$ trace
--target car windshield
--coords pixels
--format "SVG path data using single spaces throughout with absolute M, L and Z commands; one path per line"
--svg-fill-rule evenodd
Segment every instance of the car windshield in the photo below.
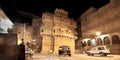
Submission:
M 69 50 L 70 49 L 69 46 L 62 46 L 60 47 L 59 48 L 59 49 L 64 50 Z

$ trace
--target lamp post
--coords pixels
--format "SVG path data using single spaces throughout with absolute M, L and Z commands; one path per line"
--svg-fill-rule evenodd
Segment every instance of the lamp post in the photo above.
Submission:
M 26 27 L 27 23 L 24 23 L 23 26 L 23 34 L 24 42 L 26 43 L 27 42 L 26 39 L 26 35 L 27 31 L 26 33 Z

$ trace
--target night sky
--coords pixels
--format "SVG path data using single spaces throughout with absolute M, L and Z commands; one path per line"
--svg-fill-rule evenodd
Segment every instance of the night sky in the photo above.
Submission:
M 53 13 L 56 7 L 57 8 L 61 8 L 67 11 L 68 11 L 69 15 L 69 17 L 74 18 L 76 21 L 80 16 L 80 15 L 86 11 L 86 10 L 92 6 L 96 8 L 99 8 L 109 2 L 109 0 L 0 0 L 0 4 L 2 8 L 8 17 L 13 20 L 13 19 L 18 17 L 18 16 L 23 18 L 24 19 L 23 20 L 25 19 L 26 21 L 23 22 L 29 22 L 29 18 L 30 18 L 29 14 L 27 15 L 22 14 L 22 16 L 19 12 L 18 14 L 18 11 L 21 11 L 36 15 L 41 17 L 42 16 L 42 12 L 43 13 L 46 11 L 52 12 Z M 23 17 L 28 17 L 28 19 L 28 21 L 27 18 L 25 18 Z

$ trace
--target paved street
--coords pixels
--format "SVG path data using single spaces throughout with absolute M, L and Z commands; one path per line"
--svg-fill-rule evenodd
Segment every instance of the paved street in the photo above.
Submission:
M 62 56 L 60 57 L 56 55 L 47 55 L 35 54 L 33 57 L 33 59 L 27 59 L 30 60 L 120 60 L 120 55 L 109 55 L 106 57 L 102 57 L 98 55 L 92 56 L 88 56 L 85 54 L 76 54 L 73 56 L 69 57 L 65 56 L 67 57 Z

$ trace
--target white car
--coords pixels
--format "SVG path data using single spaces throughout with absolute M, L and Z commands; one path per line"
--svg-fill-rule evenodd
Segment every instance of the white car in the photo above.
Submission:
M 109 49 L 105 46 L 95 46 L 97 47 L 93 47 L 91 50 L 87 51 L 88 56 L 93 56 L 95 54 L 99 54 L 101 56 L 107 56 L 109 53 L 110 55 L 110 53 Z

